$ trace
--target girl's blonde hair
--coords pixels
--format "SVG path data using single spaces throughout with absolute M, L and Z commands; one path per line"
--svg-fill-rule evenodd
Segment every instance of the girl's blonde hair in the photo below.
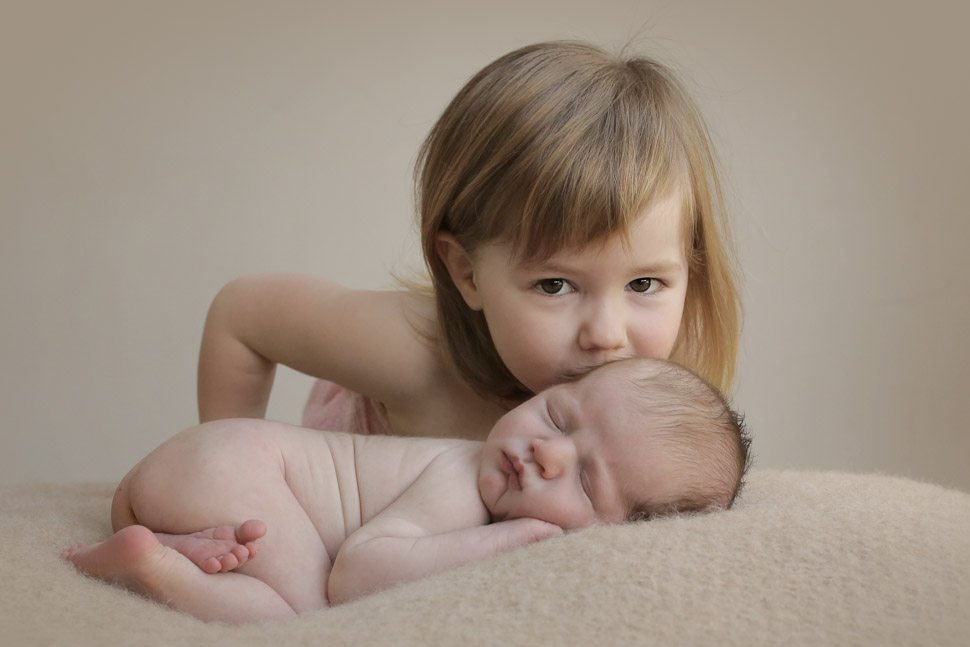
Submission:
M 494 346 L 482 313 L 468 308 L 436 251 L 436 234 L 450 231 L 469 254 L 485 243 L 510 243 L 517 258 L 541 261 L 564 249 L 577 248 L 619 232 L 623 236 L 646 208 L 677 191 L 684 197 L 684 238 L 689 268 L 687 293 L 681 329 L 671 357 L 726 392 L 734 377 L 740 322 L 740 306 L 715 159 L 707 129 L 699 110 L 669 69 L 646 57 L 622 58 L 580 42 L 547 42 L 524 47 L 499 58 L 476 74 L 456 95 L 423 142 L 414 171 L 424 257 L 430 271 L 437 307 L 439 334 L 460 374 L 482 395 L 515 400 L 531 395 L 505 367 Z

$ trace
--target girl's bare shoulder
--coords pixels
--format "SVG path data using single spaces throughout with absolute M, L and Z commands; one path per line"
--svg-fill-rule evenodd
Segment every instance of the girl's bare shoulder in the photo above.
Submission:
M 234 280 L 221 291 L 210 310 L 210 318 L 222 322 L 235 338 L 272 363 L 281 363 L 309 375 L 331 381 L 385 403 L 404 403 L 431 390 L 442 375 L 434 342 L 435 318 L 433 302 L 430 296 L 407 290 L 364 290 L 348 288 L 326 279 L 306 274 L 282 273 L 249 276 Z
M 415 436 L 483 438 L 502 410 L 473 391 L 460 376 L 438 339 L 436 307 L 430 291 L 418 289 L 382 290 L 378 291 L 349 289 L 327 282 L 321 282 L 318 295 L 305 294 L 313 313 L 306 320 L 313 328 L 307 328 L 305 335 L 312 338 L 301 358 L 324 370 L 309 373 L 335 382 L 384 404 L 392 428 L 396 434 Z
M 362 347 L 357 350 L 375 366 L 381 366 L 380 374 L 373 377 L 380 387 L 356 389 L 390 406 L 399 407 L 408 405 L 439 390 L 443 383 L 453 379 L 453 375 L 444 364 L 437 339 L 437 320 L 433 299 L 428 295 L 408 289 L 368 291 L 351 290 L 345 293 L 342 309 L 354 312 L 353 319 L 345 324 L 356 328 L 355 336 Z M 349 382 L 341 382 L 351 388 L 355 387 Z

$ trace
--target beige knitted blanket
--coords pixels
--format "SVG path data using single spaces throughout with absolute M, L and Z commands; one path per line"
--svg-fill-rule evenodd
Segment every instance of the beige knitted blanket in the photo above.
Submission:
M 303 645 L 720 645 L 970 645 L 970 494 L 904 479 L 878 475 L 753 470 L 741 500 L 733 510 L 575 532 L 292 621 L 237 627 L 211 626 L 120 589 L 83 577 L 57 558 L 61 549 L 75 541 L 97 541 L 109 533 L 110 484 L 36 485 L 0 490 L 0 645 Z

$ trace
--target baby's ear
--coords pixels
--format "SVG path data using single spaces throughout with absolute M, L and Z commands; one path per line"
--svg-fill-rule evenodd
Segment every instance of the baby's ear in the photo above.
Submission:
M 435 239 L 435 247 L 437 255 L 447 269 L 452 280 L 468 306 L 473 310 L 480 311 L 482 307 L 481 300 L 475 280 L 473 263 L 469 254 L 453 235 L 449 232 L 437 232 Z

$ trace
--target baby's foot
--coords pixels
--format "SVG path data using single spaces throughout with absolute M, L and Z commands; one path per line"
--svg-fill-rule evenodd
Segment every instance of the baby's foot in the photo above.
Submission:
M 166 568 L 166 562 L 170 562 L 174 553 L 160 543 L 156 535 L 144 526 L 133 525 L 124 528 L 102 542 L 88 545 L 82 544 L 73 545 L 62 553 L 61 557 L 73 563 L 80 571 L 103 580 L 120 584 L 130 589 L 144 593 Z
M 257 553 L 257 540 L 266 534 L 266 524 L 258 520 L 249 520 L 238 526 L 220 526 L 190 534 L 178 535 L 154 533 L 161 544 L 173 548 L 194 563 L 205 572 L 211 574 L 233 570 L 243 565 Z

